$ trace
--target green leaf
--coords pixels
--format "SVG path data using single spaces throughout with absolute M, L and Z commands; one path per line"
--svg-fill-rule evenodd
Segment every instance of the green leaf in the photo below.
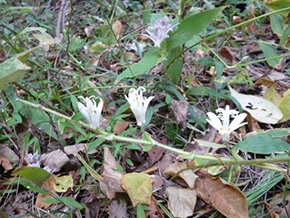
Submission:
M 151 150 L 153 146 L 153 141 L 149 134 L 146 132 L 144 132 L 142 136 L 142 139 L 151 143 L 152 144 L 145 145 L 144 143 L 143 146 L 143 151 L 147 152 Z
M 0 64 L 0 90 L 2 90 L 6 89 L 6 84 L 12 82 L 16 81 L 24 77 L 24 70 L 28 70 L 31 68 L 21 62 L 17 57 L 13 57 Z
M 69 52 L 72 53 L 73 53 L 80 50 L 84 45 L 86 42 L 86 40 L 82 40 L 80 36 L 76 36 L 78 37 L 74 38 L 70 41 L 69 48 Z
M 243 152 L 250 152 L 258 154 L 270 154 L 276 152 L 282 152 L 290 150 L 290 145 L 286 142 L 279 138 L 272 137 L 270 134 L 260 134 L 252 136 L 251 136 L 236 144 L 235 146 L 236 148 L 240 148 Z
M 78 154 L 77 156 L 80 161 L 92 176 L 100 182 L 104 182 L 104 178 L 97 173 L 89 164 L 87 164 L 85 160 Z
M 24 166 L 19 169 L 15 170 L 13 173 L 14 175 L 18 175 L 34 183 L 40 187 L 41 187 L 45 180 L 46 180 L 52 175 L 45 170 L 41 168 L 37 167 L 32 167 Z
M 182 51 L 182 50 L 181 46 L 177 46 L 179 47 L 174 48 L 169 52 L 167 56 L 167 60 L 165 62 L 166 69 L 165 74 L 166 75 L 170 78 L 173 83 L 176 84 L 179 82 L 181 74 L 183 63 L 183 58 L 181 57 L 176 58 Z M 173 61 L 172 63 L 170 62 Z M 170 64 L 169 66 L 167 65 Z
M 101 144 L 106 140 L 102 138 L 98 138 L 96 139 L 92 142 L 88 144 L 88 147 L 87 152 L 89 152 L 95 149 L 101 145 Z
M 268 6 L 271 11 L 274 11 L 279 10 L 285 8 L 290 7 L 290 2 L 288 1 L 290 0 L 264 0 L 264 2 L 263 3 Z M 279 13 L 282 14 L 283 16 L 287 16 L 290 11 L 290 8 L 289 9 L 289 11 Z
M 284 30 L 284 26 L 286 26 L 285 22 L 282 16 L 280 15 L 271 15 L 270 18 L 270 22 L 272 31 L 276 34 L 280 36 L 281 36 Z
M 284 46 L 287 40 L 289 35 L 290 35 L 290 25 L 288 25 L 284 31 L 283 30 L 282 36 L 280 40 L 280 41 L 279 45 L 282 46 Z M 289 44 L 289 43 L 290 42 L 286 43 Z
M 23 63 L 27 62 L 26 61 L 29 54 L 39 48 L 37 47 L 31 49 L 15 55 L 9 59 L 0 64 L 0 90 L 6 89 L 6 84 L 12 82 L 14 82 L 24 77 L 24 70 L 27 70 L 31 68 Z
M 139 204 L 144 204 L 149 205 L 151 201 L 152 189 L 153 180 L 152 179 L 149 174 L 141 173 L 129 173 L 122 176 L 122 188 L 126 191 L 129 196 L 134 207 Z
M 140 218 L 145 218 L 145 215 L 144 210 L 142 206 L 143 205 L 138 204 L 140 205 L 137 205 L 136 210 L 137 208 L 137 217 Z
M 124 78 L 131 78 L 139 76 L 143 74 L 147 71 L 148 71 L 157 64 L 164 60 L 164 56 L 162 50 L 159 49 L 155 47 L 153 47 L 146 53 L 144 57 L 141 61 L 130 66 L 117 77 L 115 84 L 117 83 Z
M 277 129 L 269 130 L 265 132 L 257 133 L 260 135 L 269 135 L 273 137 L 279 137 L 286 136 L 290 135 L 290 128 L 275 128 Z
M 63 203 L 65 204 L 73 207 L 80 210 L 84 208 L 84 205 L 79 204 L 78 202 L 71 198 L 67 197 L 62 197 L 58 198 L 50 197 L 51 198 L 47 198 L 41 201 L 44 203 L 52 204 Z
M 19 34 L 18 32 L 18 36 L 21 34 L 25 34 L 29 32 L 35 31 L 39 31 L 39 32 L 43 33 L 47 31 L 47 29 L 40 27 L 28 27 L 24 28 Z
M 48 135 L 55 139 L 57 139 L 58 138 L 54 130 L 53 129 L 52 125 L 50 123 L 49 117 L 47 113 L 45 111 L 36 109 L 32 107 L 28 107 L 28 110 L 31 122 L 33 123 L 42 130 Z
M 173 34 L 167 41 L 167 50 L 169 51 L 174 48 L 185 43 L 190 40 L 196 35 L 198 34 L 206 28 L 210 23 L 219 13 L 219 12 L 223 10 L 223 7 L 221 7 L 214 9 L 205 11 L 194 15 L 183 20 L 178 27 L 178 28 Z
M 280 55 L 277 50 L 272 44 L 264 42 L 265 41 L 258 40 L 258 42 L 262 50 L 265 57 L 266 58 L 271 58 L 276 57 Z M 267 63 L 271 66 L 275 68 L 279 65 L 282 59 L 281 57 L 277 57 L 279 58 L 267 60 Z
M 43 194 L 47 194 L 49 192 L 45 190 L 38 187 L 34 186 L 30 180 L 23 178 L 19 178 L 21 177 L 14 179 L 12 183 L 10 184 L 16 185 L 20 184 L 26 188 L 34 192 Z
M 82 210 L 85 206 L 81 204 L 80 204 L 76 201 L 73 199 L 69 197 L 62 197 L 58 199 L 60 200 L 60 201 L 65 204 L 73 207 L 79 210 Z

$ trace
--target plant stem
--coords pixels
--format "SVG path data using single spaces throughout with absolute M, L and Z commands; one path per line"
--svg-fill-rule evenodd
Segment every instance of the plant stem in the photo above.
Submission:
M 284 157 L 272 157 L 267 159 L 263 159 L 245 160 L 240 157 L 230 158 L 226 158 L 204 155 L 200 155 L 188 152 L 166 145 L 160 143 L 154 140 L 149 141 L 141 139 L 137 139 L 128 137 L 118 136 L 113 133 L 109 133 L 102 130 L 93 129 L 87 124 L 81 121 L 74 121 L 68 116 L 45 107 L 39 104 L 32 103 L 22 99 L 17 98 L 16 100 L 25 104 L 31 106 L 35 108 L 41 109 L 49 113 L 51 113 L 65 119 L 70 122 L 76 124 L 76 123 L 80 125 L 85 128 L 90 129 L 92 132 L 100 134 L 96 136 L 108 140 L 114 140 L 134 143 L 138 143 L 146 145 L 158 146 L 158 147 L 174 152 L 178 154 L 183 158 L 188 159 L 199 159 L 211 161 L 210 163 L 205 165 L 195 166 L 195 168 L 201 168 L 213 166 L 224 165 L 251 165 L 265 169 L 272 170 L 285 173 L 287 169 L 283 169 L 276 166 L 268 163 L 283 162 L 290 162 L 290 156 Z

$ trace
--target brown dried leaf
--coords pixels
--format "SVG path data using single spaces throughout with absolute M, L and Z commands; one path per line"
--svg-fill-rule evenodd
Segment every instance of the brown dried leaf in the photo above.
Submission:
M 117 20 L 112 24 L 112 28 L 114 32 L 117 39 L 118 40 L 122 37 L 123 29 L 122 23 L 118 20 Z
M 156 199 L 152 196 L 151 197 L 151 201 L 149 206 L 150 208 L 150 210 L 146 210 L 145 213 L 145 217 L 154 218 L 164 218 L 164 216 L 162 210 L 158 207 Z
M 158 175 L 151 175 L 151 177 L 153 180 L 153 192 L 160 189 L 163 185 L 163 179 Z
M 187 116 L 189 104 L 186 100 L 176 100 L 172 99 L 172 101 L 171 108 L 178 124 L 179 125 L 181 125 L 183 129 L 185 128 L 187 119 Z
M 233 57 L 229 50 L 230 49 L 226 47 L 222 47 L 222 49 L 220 51 L 220 55 L 230 61 L 230 63 L 233 63 Z
M 271 215 L 271 217 L 287 217 L 287 212 L 289 212 L 290 210 L 290 191 L 288 191 L 286 195 L 286 199 L 288 202 L 289 203 L 285 205 L 284 206 L 282 202 L 283 200 L 283 192 L 281 193 L 276 194 L 272 200 L 271 200 L 269 205 L 271 210 L 269 211 Z
M 262 86 L 260 85 L 271 86 L 275 85 L 275 82 L 270 79 L 266 77 L 260 77 L 255 83 L 255 85 Z
M 116 135 L 118 135 L 122 133 L 122 132 L 128 128 L 129 124 L 129 123 L 122 119 L 118 121 L 114 126 L 114 130 L 113 130 Z
M 272 210 L 272 208 L 270 204 L 266 202 L 264 202 L 266 207 L 269 212 L 271 218 L 279 218 L 279 213 L 277 212 Z
M 121 187 L 121 182 L 123 174 L 117 170 L 121 168 L 120 167 L 115 160 L 110 151 L 109 148 L 105 147 L 104 150 L 104 163 L 103 165 L 104 169 L 102 175 L 107 185 L 109 190 L 115 192 L 124 192 Z
M 148 152 L 149 159 L 151 163 L 152 164 L 153 164 L 161 159 L 162 156 L 164 152 L 164 149 L 163 149 L 159 147 L 155 146 L 149 151 Z
M 85 33 L 88 38 L 90 38 L 93 34 L 94 28 L 95 30 L 94 26 L 88 26 L 84 28 Z
M 193 171 L 189 169 L 189 170 L 184 171 L 177 176 L 181 178 L 187 183 L 187 184 L 189 188 L 194 188 L 195 182 L 198 177 L 197 175 L 192 172 Z M 185 168 L 187 168 L 187 166 L 185 162 L 174 162 L 168 166 L 164 172 L 164 174 L 172 176 L 174 175 L 181 170 Z
M 125 201 L 119 200 L 112 200 L 109 206 L 109 218 L 114 218 L 121 217 L 123 218 L 128 217 L 127 210 L 127 205 Z
M 51 204 L 42 202 L 44 199 L 52 197 L 50 194 L 45 194 L 39 193 L 37 196 L 36 200 L 35 207 L 40 208 L 47 209 L 49 208 Z M 50 177 L 43 183 L 42 187 L 48 190 L 52 193 L 55 193 L 55 191 L 54 187 L 56 183 L 55 182 L 54 175 L 50 175 Z
M 13 168 L 9 160 L 9 159 L 6 158 L 0 154 L 0 165 L 6 170 L 12 170 Z
M 203 179 L 198 178 L 195 183 L 195 189 L 199 197 L 203 199 L 207 203 L 213 207 L 225 216 L 227 217 L 244 218 L 248 218 L 248 209 L 246 199 L 242 192 L 231 184 L 226 182 L 219 178 L 212 177 L 209 175 Z
M 45 155 L 43 159 L 42 160 L 43 165 L 46 166 L 47 166 L 55 172 L 57 172 L 61 170 L 62 166 L 63 166 L 69 162 L 69 159 L 65 153 L 59 149 L 56 150 Z
M 166 189 L 166 193 L 168 197 L 168 207 L 169 209 L 175 218 L 176 217 L 185 218 L 192 215 L 196 204 L 196 201 L 197 195 L 195 190 L 185 189 L 171 186 Z

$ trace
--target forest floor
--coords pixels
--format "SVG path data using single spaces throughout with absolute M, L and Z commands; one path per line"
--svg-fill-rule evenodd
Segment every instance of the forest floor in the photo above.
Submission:
M 108 218 L 217 217 L 243 218 L 250 217 L 290 217 L 289 166 L 290 115 L 289 24 L 288 3 L 282 1 L 280 8 L 264 4 L 260 1 L 172 1 L 73 1 L 0 1 L 0 174 L 0 217 L 65 217 Z

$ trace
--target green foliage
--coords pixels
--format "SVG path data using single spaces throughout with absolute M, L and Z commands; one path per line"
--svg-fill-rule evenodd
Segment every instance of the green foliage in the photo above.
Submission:
M 118 82 L 125 78 L 134 78 L 143 74 L 148 71 L 157 64 L 164 60 L 164 56 L 163 51 L 157 48 L 151 48 L 145 55 L 141 61 L 130 66 L 128 66 L 128 68 L 117 77 L 117 81 L 115 82 Z
M 32 182 L 40 187 L 41 187 L 44 182 L 49 178 L 51 174 L 49 173 L 45 170 L 41 168 L 37 167 L 30 167 L 24 166 L 19 169 L 13 172 L 14 175 L 18 175 Z
M 180 45 L 184 44 L 191 39 L 192 39 L 193 36 L 197 35 L 207 27 L 218 14 L 222 11 L 223 7 L 213 9 L 198 13 L 189 17 L 182 21 L 181 21 L 179 26 L 178 27 L 177 31 L 175 31 L 173 35 L 167 40 L 167 50 L 169 51 L 174 48 Z
M 259 133 L 256 135 L 245 138 L 244 140 L 236 144 L 235 147 L 239 148 L 240 149 L 244 152 L 250 152 L 258 154 L 269 154 L 277 152 L 284 152 L 289 150 L 289 144 L 280 138 L 281 137 L 289 135 L 290 131 L 289 127 L 288 129 L 279 129 L 269 130 L 265 132 Z
M 79 155 L 79 160 L 85 167 L 80 169 L 80 185 L 71 192 L 87 191 L 88 184 L 92 183 L 97 190 L 93 190 L 93 194 L 100 193 L 99 183 L 106 184 L 106 175 L 99 175 L 96 169 L 100 169 L 103 161 L 102 151 L 105 146 L 111 148 L 114 157 L 124 167 L 117 170 L 128 172 L 147 165 L 151 160 L 150 151 L 154 145 L 178 153 L 181 157 L 188 158 L 195 157 L 196 163 L 216 165 L 208 169 L 211 175 L 216 175 L 230 182 L 238 180 L 237 173 L 241 169 L 238 162 L 242 156 L 235 159 L 230 157 L 230 168 L 220 173 L 227 164 L 227 158 L 211 155 L 198 155 L 193 152 L 188 154 L 180 148 L 194 142 L 199 143 L 199 147 L 207 146 L 216 149 L 225 149 L 226 145 L 200 140 L 194 138 L 210 136 L 212 141 L 215 133 L 206 131 L 208 128 L 206 112 L 215 110 L 218 106 L 235 103 L 241 109 L 247 107 L 231 96 L 226 85 L 251 84 L 253 77 L 250 71 L 252 65 L 263 61 L 272 67 L 280 67 L 282 59 L 280 46 L 286 48 L 290 29 L 283 16 L 271 13 L 270 19 L 273 32 L 281 38 L 279 45 L 267 42 L 262 33 L 258 42 L 266 59 L 250 61 L 256 54 L 242 57 L 232 54 L 233 60 L 229 62 L 225 61 L 220 49 L 227 46 L 242 49 L 241 42 L 257 33 L 244 31 L 249 22 L 261 24 L 270 14 L 260 14 L 265 11 L 260 2 L 248 1 L 180 1 L 178 7 L 174 1 L 162 2 L 142 2 L 129 0 L 128 5 L 121 1 L 115 2 L 99 2 L 97 8 L 94 2 L 77 2 L 67 6 L 70 12 L 61 23 L 66 24 L 57 29 L 53 24 L 57 24 L 56 15 L 51 8 L 51 1 L 43 2 L 42 7 L 33 7 L 34 2 L 24 1 L 21 6 L 9 7 L 12 3 L 0 0 L 0 4 L 5 6 L 1 12 L 1 36 L 0 54 L 4 53 L 0 65 L 0 144 L 13 145 L 23 160 L 27 152 L 36 151 L 49 152 L 47 145 L 55 144 L 60 145 L 84 143 L 88 146 L 84 153 L 86 160 Z M 261 158 L 273 153 L 288 151 L 289 144 L 284 140 L 290 133 L 288 128 L 278 129 L 278 125 L 289 120 L 288 96 L 286 91 L 281 103 L 283 118 L 272 124 L 273 129 L 246 138 L 233 146 L 243 152 L 259 153 Z M 126 183 L 128 190 L 133 187 L 137 191 L 128 192 L 134 205 L 138 217 L 144 217 L 152 196 L 152 183 L 150 175 L 133 172 Z M 128 90 L 143 85 L 153 98 L 146 112 L 146 124 L 141 127 L 135 125 L 134 117 L 124 96 L 128 94 Z M 92 130 L 85 122 L 77 104 L 81 95 L 85 97 L 98 96 L 104 100 L 102 125 Z M 24 167 L 12 173 L 19 176 L 12 185 L 19 184 L 35 193 L 48 194 L 40 187 L 50 174 L 40 168 Z M 170 24 L 180 24 L 170 31 L 159 47 L 152 47 L 152 40 L 143 38 L 146 28 L 155 24 L 158 19 L 167 16 Z M 271 180 L 262 180 L 263 186 L 257 183 L 255 192 L 248 192 L 247 196 L 252 205 L 269 190 L 267 184 L 272 187 L 282 179 L 282 174 L 276 177 L 272 174 L 264 177 Z M 182 127 L 176 123 L 178 113 L 172 113 L 175 100 L 187 101 L 189 107 Z M 68 197 L 47 198 L 44 202 L 62 204 L 79 210 L 83 213 L 84 205 Z M 166 207 L 166 202 L 156 202 L 168 217 L 173 217 Z M 138 167 L 130 153 L 145 157 Z M 236 25 L 232 24 L 233 15 L 241 16 L 243 23 Z M 115 20 L 122 24 L 117 35 L 113 27 Z M 119 135 L 114 134 L 115 126 L 121 124 L 123 129 Z M 146 179 L 146 201 L 139 200 L 144 196 L 143 184 Z M 4 199 L 6 194 L 17 192 L 16 187 L 3 192 Z M 273 7 L 286 8 L 288 3 L 282 5 L 277 1 Z M 235 39 L 237 32 L 244 34 L 242 40 Z M 65 37 L 53 37 L 58 29 Z M 20 103 L 16 98 L 25 100 L 35 105 Z M 192 61 L 186 60 L 188 52 L 192 52 Z M 169 140 L 168 144 L 155 143 L 164 139 Z M 239 4 L 248 5 L 245 9 L 237 8 Z M 272 104 L 277 106 L 278 92 Z M 87 28 L 93 28 L 91 34 L 86 33 Z M 249 13 L 257 16 L 250 21 Z M 263 116 L 268 118 L 272 116 L 271 112 Z M 267 167 L 267 163 L 254 166 Z M 99 204 L 104 207 L 107 213 L 107 204 Z M 249 98 L 243 95 L 242 98 L 249 102 Z M 141 184 L 133 186 L 134 180 Z M 80 6 L 87 13 L 78 10 Z M 269 108 L 259 108 L 264 112 Z M 190 70 L 184 69 L 185 63 Z M 256 10 L 252 11 L 252 6 L 256 6 Z M 14 169 L 19 163 L 14 163 Z M 74 212 L 73 208 L 67 214 Z
M 278 66 L 282 60 L 281 56 L 280 58 L 279 55 L 279 54 L 277 50 L 272 44 L 264 42 L 264 41 L 259 40 L 258 42 L 265 56 L 265 58 L 268 58 L 267 62 L 270 66 L 274 67 L 274 68 Z M 271 59 L 275 57 L 278 57 L 275 59 Z
M 6 89 L 6 84 L 9 83 L 17 81 L 22 78 L 24 77 L 24 70 L 28 70 L 31 68 L 30 67 L 24 64 L 27 60 L 27 56 L 32 52 L 38 48 L 34 48 L 18 54 L 0 64 L 0 90 Z

